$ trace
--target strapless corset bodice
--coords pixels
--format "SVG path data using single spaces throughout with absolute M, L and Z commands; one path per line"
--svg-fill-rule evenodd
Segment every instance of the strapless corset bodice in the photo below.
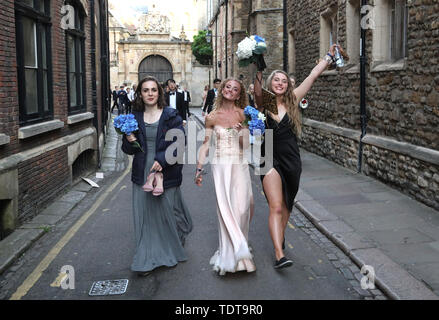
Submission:
M 222 159 L 227 158 L 231 160 L 234 159 L 242 159 L 243 151 L 239 143 L 239 137 L 240 137 L 239 133 L 236 129 L 230 128 L 226 128 L 219 126 L 215 126 L 214 130 L 215 136 L 214 141 L 214 145 L 215 149 L 214 150 L 215 158 L 220 158 Z

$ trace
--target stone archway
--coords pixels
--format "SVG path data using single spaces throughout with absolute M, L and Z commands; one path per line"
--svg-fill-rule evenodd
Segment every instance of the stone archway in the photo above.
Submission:
M 150 55 L 143 60 L 139 65 L 138 76 L 139 82 L 147 76 L 154 76 L 158 81 L 162 83 L 171 78 L 173 78 L 173 72 L 171 63 L 167 59 L 162 56 L 158 55 Z

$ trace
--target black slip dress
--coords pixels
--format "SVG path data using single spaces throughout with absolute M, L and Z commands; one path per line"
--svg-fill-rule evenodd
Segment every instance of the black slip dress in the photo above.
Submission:
M 266 118 L 265 126 L 266 130 L 271 129 L 273 130 L 273 168 L 281 175 L 283 194 L 286 206 L 291 213 L 294 204 L 294 200 L 298 191 L 301 172 L 302 171 L 300 153 L 297 141 L 297 138 L 289 121 L 288 114 L 285 114 L 279 123 L 271 117 L 268 112 L 265 112 Z M 266 164 L 264 160 L 265 154 L 265 146 L 266 140 L 265 137 L 261 146 L 261 160 L 260 169 L 265 168 Z M 261 175 L 261 183 L 266 175 Z M 266 169 L 267 173 L 269 168 Z

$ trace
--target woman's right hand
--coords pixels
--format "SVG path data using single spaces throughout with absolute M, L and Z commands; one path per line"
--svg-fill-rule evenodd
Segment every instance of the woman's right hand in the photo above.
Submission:
M 134 134 L 131 133 L 130 135 L 126 135 L 126 137 L 129 142 L 133 142 L 137 140 L 137 139 Z
M 196 173 L 194 181 L 197 186 L 201 187 L 202 183 L 202 172 L 198 172 L 197 170 L 197 173 Z

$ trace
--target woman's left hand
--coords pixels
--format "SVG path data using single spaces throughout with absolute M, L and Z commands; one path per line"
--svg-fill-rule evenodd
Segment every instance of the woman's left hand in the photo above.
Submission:
M 338 47 L 338 49 L 341 55 L 346 56 L 345 52 L 344 51 L 340 45 L 338 44 L 333 44 L 329 49 L 329 53 L 333 56 L 335 56 L 335 48 Z
M 154 161 L 154 162 L 150 170 L 150 172 L 153 171 L 162 171 L 162 168 L 158 161 Z
M 236 131 L 241 131 L 239 130 L 243 129 L 242 123 L 238 123 L 234 125 L 233 128 L 234 129 L 238 130 Z

